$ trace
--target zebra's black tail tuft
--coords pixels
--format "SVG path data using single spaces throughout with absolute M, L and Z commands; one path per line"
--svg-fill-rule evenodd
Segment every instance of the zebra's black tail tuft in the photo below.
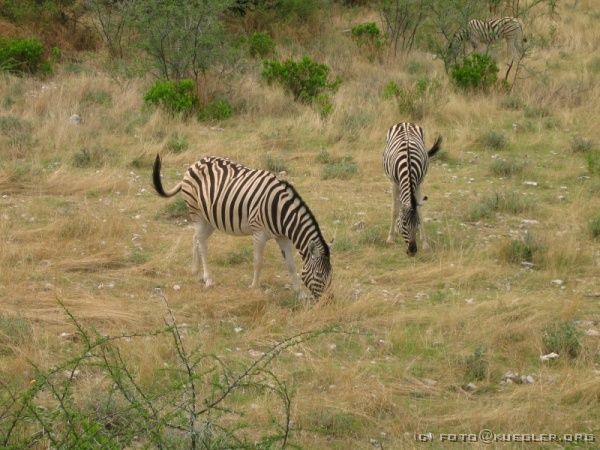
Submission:
M 438 136 L 435 142 L 431 148 L 428 152 L 428 156 L 431 157 L 433 157 L 439 150 L 441 146 L 442 140 L 442 136 Z
M 159 195 L 166 198 L 171 197 L 177 193 L 178 193 L 181 188 L 181 183 L 178 184 L 173 190 L 166 192 L 163 187 L 162 184 L 160 172 L 161 170 L 161 160 L 159 155 L 157 154 L 154 164 L 152 178 L 153 176 L 153 184 L 156 191 Z

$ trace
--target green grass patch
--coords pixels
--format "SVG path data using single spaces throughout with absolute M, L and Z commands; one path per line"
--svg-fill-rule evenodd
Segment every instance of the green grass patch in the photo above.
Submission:
M 274 156 L 270 154 L 266 154 L 263 159 L 263 164 L 265 169 L 276 174 L 284 171 L 288 171 L 288 167 L 284 159 Z
M 477 347 L 474 352 L 465 358 L 464 362 L 465 380 L 467 382 L 486 380 L 489 368 L 489 364 L 485 349 L 482 347 Z
M 562 356 L 566 354 L 573 358 L 577 357 L 579 355 L 582 346 L 580 341 L 581 333 L 573 322 L 567 321 L 566 322 L 554 323 L 547 326 L 543 331 L 542 340 L 544 347 L 546 353 L 555 352 Z
M 532 209 L 532 205 L 523 196 L 516 192 L 506 192 L 502 193 L 495 193 L 486 197 L 471 207 L 467 216 L 467 220 L 474 221 L 493 218 L 496 212 L 500 212 L 514 214 L 518 214 Z
M 492 130 L 488 130 L 481 134 L 477 140 L 477 144 L 478 143 L 487 149 L 494 150 L 500 150 L 505 149 L 507 145 L 507 141 L 506 136 L 501 132 Z
M 322 179 L 326 180 L 329 179 L 350 179 L 358 173 L 358 166 L 352 156 L 348 155 L 341 157 L 334 157 L 325 150 L 322 150 L 317 157 L 317 161 L 323 164 Z
M 590 233 L 593 238 L 600 238 L 600 215 L 597 215 L 589 221 L 588 225 L 588 229 Z
M 234 250 L 227 253 L 223 256 L 216 259 L 216 264 L 223 266 L 233 266 L 251 262 L 253 261 L 253 247 L 249 246 Z
M 189 149 L 189 142 L 187 138 L 184 134 L 180 134 L 175 131 L 170 137 L 166 143 L 164 148 L 168 151 L 176 154 L 181 153 Z
M 177 197 L 175 200 L 167 204 L 165 208 L 165 212 L 168 218 L 173 219 L 179 219 L 188 218 L 189 212 L 187 204 L 183 198 Z
M 524 162 L 514 159 L 501 159 L 497 158 L 490 165 L 490 171 L 493 175 L 503 177 L 510 177 L 514 175 L 518 175 L 522 173 L 525 166 Z
M 0 313 L 0 355 L 12 353 L 12 346 L 19 346 L 26 342 L 30 337 L 32 333 L 32 328 L 30 322 L 26 319 L 20 316 L 4 313 Z
M 595 144 L 593 140 L 584 137 L 579 135 L 575 135 L 571 140 L 571 150 L 576 153 L 586 153 L 595 150 Z
M 537 267 L 543 265 L 546 252 L 546 245 L 540 240 L 528 233 L 523 239 L 514 239 L 504 245 L 501 250 L 501 255 L 504 260 L 513 264 L 520 264 L 523 262 L 534 263 Z

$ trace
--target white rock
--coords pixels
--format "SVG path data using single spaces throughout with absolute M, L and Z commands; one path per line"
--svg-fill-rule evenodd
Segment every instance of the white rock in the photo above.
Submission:
M 336 349 L 337 347 L 338 346 L 334 343 L 332 343 L 328 345 L 329 350 L 333 350 L 332 351 Z
M 591 328 L 587 330 L 586 333 L 587 336 L 591 336 L 595 337 L 600 336 L 600 331 L 599 331 L 595 329 L 591 329 Z
M 540 356 L 541 361 L 547 361 L 559 358 L 559 354 L 555 353 L 556 352 L 551 352 L 551 353 L 544 355 Z
M 557 286 L 562 286 L 564 283 L 564 281 L 560 279 L 555 279 L 550 281 L 552 282 L 551 283 Z
M 244 330 L 243 329 L 242 327 L 234 327 L 234 328 L 235 333 L 239 333 Z
M 437 383 L 437 381 L 427 378 L 425 378 L 421 381 L 428 386 L 432 387 L 436 385 Z
M 180 285 L 176 284 L 173 286 L 173 290 L 178 291 L 181 289 Z
M 463 388 L 465 391 L 469 391 L 471 392 L 476 390 L 477 388 L 477 386 L 473 383 L 468 383 L 467 385 L 463 386 Z
M 524 185 L 533 186 L 537 186 L 538 184 L 537 182 L 533 181 L 524 181 L 523 183 Z
M 81 122 L 81 117 L 77 114 L 72 114 L 69 119 L 70 123 L 71 123 L 75 125 L 79 125 Z
M 80 374 L 81 373 L 79 369 L 75 369 L 74 371 L 68 371 L 70 370 L 64 371 L 64 377 L 67 379 L 76 379 Z
M 473 298 L 469 298 L 464 301 L 468 304 L 474 304 L 474 300 Z
M 265 353 L 263 352 L 251 349 L 247 352 L 249 353 L 251 357 L 256 358 L 258 358 L 264 355 Z
M 281 171 L 277 174 L 278 176 L 279 177 L 283 177 L 287 176 L 287 171 Z
M 524 219 L 520 222 L 525 225 L 534 225 L 539 224 L 539 221 L 536 220 Z
M 301 352 L 296 352 L 293 354 L 297 357 L 302 357 L 305 355 Z

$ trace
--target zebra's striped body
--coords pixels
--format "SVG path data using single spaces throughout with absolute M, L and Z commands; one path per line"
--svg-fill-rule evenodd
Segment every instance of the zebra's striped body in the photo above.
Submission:
M 383 156 L 383 162 L 384 172 L 393 185 L 392 221 L 387 240 L 389 244 L 393 242 L 395 233 L 400 230 L 406 244 L 408 254 L 413 255 L 417 252 L 416 233 L 420 223 L 420 216 L 419 209 L 423 201 L 427 199 L 421 195 L 421 184 L 427 172 L 429 159 L 438 151 L 441 143 L 441 137 L 437 138 L 433 146 L 429 151 L 425 150 L 423 129 L 415 124 L 403 122 L 392 126 L 387 133 L 386 147 Z M 427 243 L 421 226 L 421 237 L 425 247 Z
M 203 266 L 203 279 L 207 286 L 214 284 L 207 265 L 207 240 L 215 229 L 234 235 L 252 235 L 254 243 L 254 275 L 251 287 L 258 287 L 264 247 L 269 238 L 278 242 L 294 282 L 294 288 L 299 291 L 300 281 L 295 271 L 292 250 L 292 245 L 298 250 L 303 261 L 302 281 L 317 299 L 329 286 L 331 279 L 330 248 L 324 240 L 315 217 L 294 188 L 268 171 L 252 169 L 224 158 L 211 156 L 202 159 L 189 167 L 180 183 L 172 191 L 165 192 L 162 186 L 160 174 L 161 162 L 158 154 L 154 165 L 153 180 L 155 189 L 162 197 L 171 197 L 181 190 L 190 212 L 190 216 L 196 227 L 193 249 L 194 270 L 199 270 L 199 259 Z
M 514 61 L 522 58 L 524 51 L 523 44 L 526 40 L 523 31 L 523 27 L 519 19 L 512 17 L 504 17 L 500 18 L 487 20 L 473 19 L 468 22 L 467 26 L 458 32 L 452 40 L 450 45 L 452 50 L 456 52 L 461 44 L 465 53 L 466 51 L 466 44 L 470 43 L 474 52 L 483 45 L 489 46 L 499 40 L 505 39 L 507 47 L 507 55 L 509 59 L 509 68 L 507 72 L 507 76 Z

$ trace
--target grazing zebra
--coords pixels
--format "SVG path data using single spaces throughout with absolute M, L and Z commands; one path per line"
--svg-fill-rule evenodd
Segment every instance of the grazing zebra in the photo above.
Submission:
M 515 60 L 520 60 L 524 53 L 523 43 L 527 41 L 523 32 L 523 27 L 519 19 L 512 17 L 505 17 L 501 18 L 486 20 L 473 19 L 468 22 L 467 26 L 455 34 L 450 44 L 449 50 L 456 55 L 461 45 L 466 54 L 466 44 L 470 43 L 475 52 L 483 43 L 488 46 L 501 39 L 505 39 L 507 46 L 507 56 L 509 59 L 509 66 L 506 74 L 506 78 L 512 67 Z
M 387 133 L 386 147 L 383 156 L 383 165 L 385 173 L 392 183 L 393 187 L 392 221 L 387 240 L 388 243 L 394 243 L 394 234 L 400 231 L 407 246 L 407 254 L 413 256 L 417 253 L 416 233 L 421 221 L 419 212 L 419 208 L 427 198 L 422 196 L 420 185 L 427 171 L 430 157 L 434 156 L 440 148 L 442 139 L 440 135 L 430 150 L 425 150 L 423 129 L 419 126 L 411 123 L 398 123 L 390 128 Z M 421 238 L 424 248 L 427 248 L 426 236 L 421 225 Z
M 193 273 L 199 272 L 199 260 L 203 267 L 203 280 L 207 288 L 213 284 L 207 262 L 207 240 L 215 229 L 234 235 L 252 235 L 254 246 L 254 273 L 251 288 L 258 288 L 264 248 L 269 239 L 274 238 L 278 243 L 293 281 L 294 290 L 300 294 L 300 280 L 295 270 L 292 249 L 292 244 L 299 252 L 303 261 L 302 280 L 316 299 L 327 291 L 331 283 L 332 271 L 330 260 L 330 249 L 323 237 L 315 217 L 292 185 L 267 171 L 252 169 L 224 158 L 211 156 L 202 159 L 189 167 L 180 183 L 168 192 L 163 189 L 160 173 L 161 161 L 157 154 L 153 171 L 153 184 L 158 194 L 164 197 L 170 197 L 181 191 L 196 229 L 193 242 Z

